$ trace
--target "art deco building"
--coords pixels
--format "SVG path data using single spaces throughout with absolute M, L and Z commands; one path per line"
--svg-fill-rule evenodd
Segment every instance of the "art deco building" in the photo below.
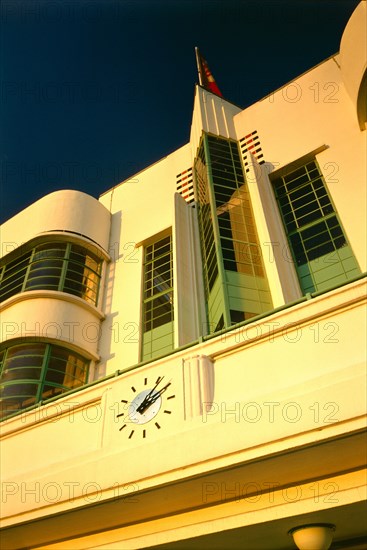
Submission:
M 290 530 L 307 525 L 324 527 L 300 529 L 294 536 L 299 548 L 327 549 L 329 543 L 304 546 L 297 538 L 324 531 L 333 535 L 332 549 L 366 549 L 365 526 L 365 297 L 366 63 L 366 1 L 359 3 L 341 38 L 340 52 L 244 110 L 196 85 L 190 139 L 186 145 L 101 195 L 99 201 L 79 191 L 63 190 L 47 195 L 7 221 L 2 228 L 1 292 L 2 516 L 2 549 L 211 549 L 284 550 L 297 548 Z

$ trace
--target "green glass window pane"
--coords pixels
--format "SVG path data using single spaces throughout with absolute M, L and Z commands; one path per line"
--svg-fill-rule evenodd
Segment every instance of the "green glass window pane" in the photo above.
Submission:
M 245 320 L 245 314 L 243 311 L 233 310 L 231 309 L 230 311 L 231 323 L 234 324 L 241 322 Z
M 320 219 L 320 210 L 318 209 L 310 213 L 306 213 L 303 215 L 298 217 L 297 223 L 299 228 L 301 228 L 310 223 L 316 221 Z
M 297 264 L 300 265 L 307 263 L 307 259 L 302 242 L 301 237 L 298 233 L 295 234 L 290 236 L 290 243 L 296 259 Z
M 2 288 L 0 292 L 0 301 L 2 302 L 6 300 L 16 294 L 22 291 L 22 282 L 21 280 L 18 284 L 14 285 L 12 285 L 6 288 Z
M 325 216 L 334 212 L 334 210 L 331 204 L 328 205 L 322 208 L 322 211 Z
M 89 362 L 81 356 L 62 347 L 43 343 L 28 342 L 23 344 L 12 346 L 2 351 L 3 365 L 1 378 L 2 400 L 6 401 L 5 408 L 11 412 L 4 412 L 5 416 L 10 413 L 30 406 L 40 399 L 45 399 L 57 394 L 60 390 L 55 391 L 45 390 L 45 381 L 51 386 L 60 386 L 64 391 L 86 384 Z M 34 383 L 29 382 L 34 379 Z
M 291 181 L 287 183 L 286 187 L 288 192 L 290 192 L 293 190 L 298 188 L 309 181 L 309 178 L 307 174 L 303 173 L 296 178 Z
M 28 265 L 30 257 L 31 257 L 32 251 L 30 251 L 21 256 L 6 264 L 5 269 L 5 273 L 4 277 L 13 273 L 19 271 Z
M 303 240 L 306 240 L 310 238 L 318 236 L 321 233 L 327 231 L 327 227 L 325 222 L 323 221 L 309 228 L 302 231 L 301 233 Z
M 5 363 L 6 369 L 19 368 L 25 366 L 41 366 L 43 361 L 43 354 L 39 355 L 27 353 L 24 354 L 12 355 L 9 352 Z
M 38 388 L 38 384 L 31 383 L 17 384 L 8 384 L 1 387 L 0 392 L 0 398 L 3 399 L 3 398 L 16 397 L 22 398 L 32 396 L 36 396 Z
M 46 257 L 62 257 L 66 254 L 65 253 L 67 246 L 67 244 L 62 242 L 56 242 L 52 243 L 48 242 L 49 243 L 38 244 L 35 248 L 36 253 L 43 252 L 45 258 Z
M 43 388 L 41 395 L 41 399 L 46 401 L 46 400 L 62 394 L 69 389 L 59 386 L 55 386 L 46 384 Z
M 288 183 L 298 178 L 303 176 L 306 172 L 305 167 L 300 167 L 302 168 L 299 168 L 290 172 L 283 178 L 285 183 Z
M 65 370 L 65 369 L 67 358 L 66 354 L 63 351 L 63 356 L 61 357 L 50 356 L 48 364 L 48 368 L 51 369 L 62 372 L 66 371 Z
M 59 290 L 59 277 L 38 277 L 27 281 L 25 290 L 35 290 L 39 289 L 50 290 Z
M 224 237 L 230 239 L 233 237 L 231 228 L 225 227 L 220 227 L 220 233 L 221 237 Z
M 26 344 L 21 344 L 13 346 L 7 350 L 7 361 L 15 357 L 33 355 L 43 356 L 45 349 L 46 344 L 42 343 L 28 343 Z
M 28 389 L 24 393 L 20 395 L 16 394 L 11 394 L 5 393 L 0 391 L 0 418 L 5 419 L 10 416 L 26 408 L 30 407 L 36 403 L 36 395 L 38 388 L 36 385 L 34 388 L 28 385 Z M 7 391 L 11 386 L 7 386 Z
M 330 275 L 331 256 L 324 263 L 313 261 L 333 253 L 336 249 L 346 246 L 347 242 L 336 215 L 321 174 L 317 166 L 316 162 L 312 161 L 305 166 L 291 172 L 283 177 L 274 180 L 274 189 L 287 231 L 289 241 L 296 264 L 302 289 L 307 292 L 317 289 L 317 281 L 335 280 Z M 343 276 L 347 280 L 347 270 L 343 267 L 339 267 Z M 284 196 L 284 182 L 289 192 L 288 196 Z M 286 197 L 290 201 L 291 213 L 287 206 Z M 292 221 L 292 213 L 295 217 L 297 228 Z M 336 255 L 334 262 L 343 262 Z
M 321 178 L 317 178 L 319 179 L 313 180 L 312 184 L 314 188 L 321 191 L 322 190 L 323 194 L 325 191 L 327 195 L 327 192 L 324 186 L 323 180 Z
M 95 256 L 83 247 L 78 245 L 69 245 L 64 242 L 48 243 L 40 244 L 18 258 L 8 263 L 3 270 L 2 282 L 0 292 L 0 301 L 4 300 L 23 290 L 60 290 L 78 295 L 86 300 L 95 304 L 96 302 L 100 278 L 101 261 Z M 67 278 L 72 281 L 69 287 L 61 288 L 65 264 L 67 266 L 68 274 Z M 70 247 L 70 259 L 66 258 Z
M 319 245 L 313 249 L 307 251 L 307 256 L 309 261 L 319 258 L 335 250 L 334 244 L 330 241 Z
M 293 200 L 292 206 L 295 211 L 298 212 L 298 209 L 305 207 L 307 205 L 312 205 L 312 209 L 311 207 L 310 210 L 313 210 L 318 207 L 318 204 L 317 199 L 313 190 L 312 191 L 312 192 L 304 194 L 301 198 Z
M 330 203 L 330 200 L 324 187 L 323 187 L 319 189 L 316 189 L 316 194 L 317 196 L 320 200 L 320 204 L 325 204 L 325 202 Z
M 303 186 L 299 188 L 298 186 L 288 195 L 289 199 L 292 203 L 293 204 L 295 200 L 300 198 L 304 198 L 304 196 L 310 193 L 312 193 L 313 189 L 311 185 L 310 184 L 308 185 L 303 185 Z
M 343 236 L 336 238 L 334 242 L 335 248 L 337 249 L 341 248 L 347 244 L 344 236 Z
M 62 262 L 54 260 L 52 262 L 51 259 L 48 263 L 44 262 L 38 262 L 32 265 L 29 276 L 28 275 L 28 280 L 35 277 L 46 275 L 56 276 L 60 277 L 61 273 L 62 266 Z
M 2 386 L 0 389 L 0 415 L 1 419 L 5 419 L 6 417 L 15 413 L 36 403 L 38 388 L 39 388 L 38 384 L 24 383 L 21 384 L 17 383 L 13 383 Z
M 159 348 L 159 340 L 162 336 L 161 331 L 155 332 L 150 332 L 172 322 L 173 318 L 173 276 L 172 253 L 172 237 L 168 236 L 146 247 L 144 251 L 144 290 L 143 313 L 143 340 L 142 344 L 143 354 L 144 358 L 151 357 L 152 349 Z M 148 340 L 144 335 L 148 333 L 150 335 L 149 345 L 147 344 Z
M 33 259 L 26 282 L 25 289 L 29 290 L 37 288 L 44 288 L 57 290 L 58 288 L 63 265 L 62 259 L 43 258 L 36 261 Z M 49 251 L 39 251 L 36 256 L 39 258 L 44 254 L 49 253 Z
M 13 365 L 11 368 L 5 368 L 1 376 L 1 382 L 8 382 L 18 380 L 31 380 L 29 379 L 39 380 L 41 376 L 41 367 L 36 368 L 36 367 L 27 366 L 17 367 Z
M 24 279 L 31 255 L 32 251 L 30 251 L 9 262 L 5 265 L 3 265 L 3 273 L 0 288 L 0 300 L 1 302 L 20 292 L 21 292 Z
M 64 385 L 65 371 L 54 370 L 50 368 L 48 368 L 47 372 L 46 381 L 51 383 L 60 385 Z

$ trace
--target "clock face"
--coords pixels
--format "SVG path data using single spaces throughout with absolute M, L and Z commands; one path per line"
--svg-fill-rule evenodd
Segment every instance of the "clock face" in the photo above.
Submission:
M 117 415 L 117 418 L 122 418 L 122 425 L 118 430 L 126 434 L 129 439 L 138 437 L 145 439 L 148 434 L 161 429 L 164 425 L 164 416 L 172 414 L 171 405 L 175 396 L 171 391 L 171 382 L 165 383 L 163 376 L 159 376 L 156 380 L 149 381 L 147 377 L 142 380 L 142 384 L 139 388 L 135 385 L 130 387 L 130 399 L 121 399 L 121 403 L 125 404 L 126 411 Z

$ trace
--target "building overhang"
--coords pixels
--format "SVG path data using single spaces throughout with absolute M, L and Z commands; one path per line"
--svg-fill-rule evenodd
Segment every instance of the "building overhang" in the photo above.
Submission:
M 19 517 L 20 522 L 2 530 L 3 545 L 9 550 L 27 548 L 88 548 L 124 540 L 124 548 L 141 548 L 169 543 L 169 548 L 222 548 L 225 540 L 227 548 L 264 548 L 264 541 L 271 540 L 273 549 L 295 548 L 287 534 L 290 528 L 307 523 L 329 522 L 337 526 L 335 540 L 343 541 L 364 536 L 366 506 L 362 495 L 365 477 L 366 433 L 362 428 L 353 432 L 321 442 L 288 449 L 260 459 L 246 461 L 228 468 L 219 469 L 140 491 L 134 485 L 114 490 L 112 498 L 81 507 L 69 508 L 57 514 L 49 515 L 25 522 Z

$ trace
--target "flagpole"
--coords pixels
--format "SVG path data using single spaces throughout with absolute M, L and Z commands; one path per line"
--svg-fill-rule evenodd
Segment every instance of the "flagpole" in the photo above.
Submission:
M 199 78 L 199 82 L 200 86 L 203 86 L 201 70 L 200 64 L 199 55 L 198 47 L 195 47 L 196 60 L 198 73 Z

